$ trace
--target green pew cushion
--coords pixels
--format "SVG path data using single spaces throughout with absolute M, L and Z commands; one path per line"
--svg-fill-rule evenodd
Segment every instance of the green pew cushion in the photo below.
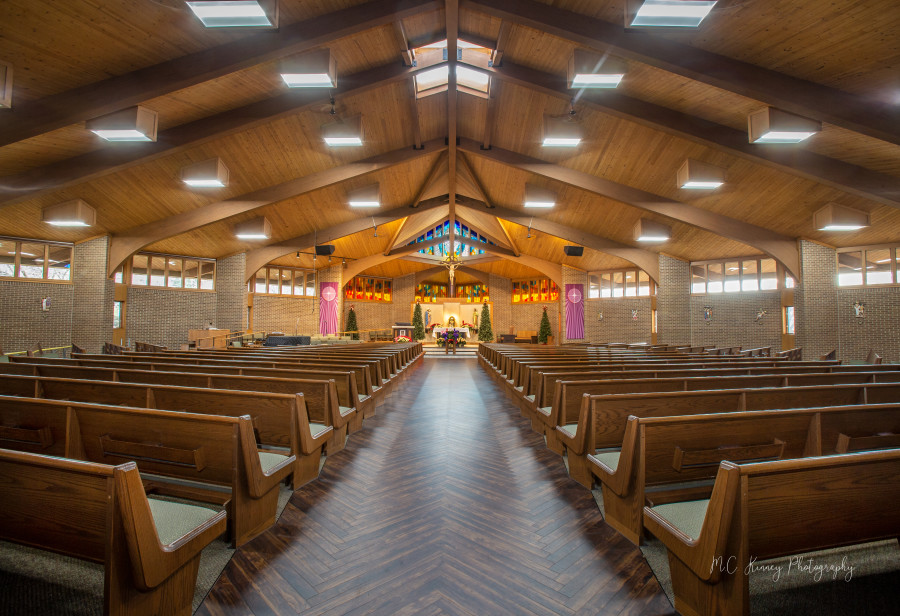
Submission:
M 575 438 L 577 431 L 577 424 L 567 424 L 560 427 L 563 431 L 567 433 L 570 437 Z
M 341 415 L 345 415 L 353 411 L 353 407 L 351 407 L 339 406 L 339 411 Z
M 609 469 L 613 474 L 616 470 L 620 457 L 620 452 L 616 451 L 617 452 L 605 452 L 592 454 L 592 457 Z
M 164 545 L 169 545 L 190 532 L 217 514 L 216 510 L 198 506 L 181 503 L 148 498 L 148 502 L 156 528 L 160 543 Z
M 526 395 L 525 397 L 528 401 L 533 402 L 535 401 L 535 395 Z
M 309 424 L 311 435 L 315 438 L 319 434 L 326 430 L 329 427 L 324 424 L 310 422 Z
M 269 452 L 259 452 L 260 463 L 262 468 L 263 473 L 267 473 L 278 465 L 285 461 L 286 456 Z
M 693 540 L 696 540 L 699 536 L 709 503 L 709 499 L 682 502 L 659 505 L 651 509 Z

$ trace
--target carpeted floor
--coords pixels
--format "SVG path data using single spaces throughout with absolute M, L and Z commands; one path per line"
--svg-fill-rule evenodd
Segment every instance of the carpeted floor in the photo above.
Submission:
M 0 542 L 0 611 L 3 616 L 31 616 L 49 614 L 64 616 L 96 616 L 103 613 L 103 566 L 69 557 L 6 542 Z M 198 608 L 234 553 L 225 540 L 217 539 L 202 552 L 200 567 L 193 602 L 193 611 Z M 282 486 L 278 502 L 278 517 L 282 512 L 293 492 L 289 488 Z

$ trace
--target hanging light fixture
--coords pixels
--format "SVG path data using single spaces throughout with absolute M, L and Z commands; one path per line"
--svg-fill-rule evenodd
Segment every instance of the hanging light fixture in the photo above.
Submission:
M 716 0 L 627 0 L 625 8 L 626 16 L 625 25 L 632 27 L 697 27 L 709 13 L 716 4 Z
M 49 206 L 42 209 L 41 214 L 42 221 L 53 226 L 66 227 L 86 227 L 93 226 L 96 221 L 96 211 L 84 201 L 80 199 L 76 199 Z
M 855 231 L 870 226 L 870 217 L 867 212 L 845 206 L 833 202 L 827 204 L 815 212 L 813 217 L 814 225 L 817 230 L 828 231 Z
M 186 4 L 206 28 L 231 27 L 264 27 L 273 28 L 278 26 L 278 0 L 186 0 Z
M 645 218 L 640 218 L 633 228 L 633 237 L 635 241 L 642 242 L 664 242 L 669 240 L 671 236 L 671 228 L 661 223 Z
M 235 237 L 244 240 L 256 240 L 269 239 L 271 236 L 271 226 L 266 217 L 258 217 L 236 224 L 234 228 Z
M 287 58 L 280 62 L 280 75 L 287 86 L 291 88 L 309 88 L 322 87 L 333 88 L 337 86 L 335 59 L 328 48 L 319 50 Z
M 677 175 L 677 184 L 680 188 L 687 189 L 705 189 L 709 190 L 719 188 L 724 182 L 724 169 L 692 159 L 687 159 L 678 170 Z
M 760 144 L 782 144 L 797 143 L 807 139 L 822 129 L 821 122 L 771 107 L 768 107 L 748 115 L 748 133 L 750 142 Z
M 0 62 L 0 108 L 11 108 L 12 86 L 12 82 L 13 70 L 12 65 L 4 62 Z
M 379 182 L 348 192 L 348 204 L 352 207 L 378 207 L 381 205 L 380 186 Z
M 568 62 L 567 79 L 569 88 L 616 88 L 624 77 L 625 71 L 625 64 L 620 60 L 597 54 L 580 49 L 575 49 Z
M 531 184 L 525 184 L 525 194 L 523 203 L 524 207 L 533 208 L 551 208 L 555 205 L 556 199 L 556 195 L 553 191 Z
M 181 171 L 181 179 L 187 185 L 196 188 L 204 188 L 223 187 L 228 184 L 229 176 L 229 171 L 220 158 L 214 158 L 183 167 Z
M 158 116 L 157 112 L 142 106 L 134 106 L 86 121 L 86 128 L 106 141 L 119 142 L 155 142 L 157 137 L 157 124 Z

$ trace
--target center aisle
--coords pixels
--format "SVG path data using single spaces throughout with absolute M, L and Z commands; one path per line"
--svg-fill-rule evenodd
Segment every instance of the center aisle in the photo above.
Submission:
M 469 614 L 476 616 L 511 614 L 672 614 L 671 607 L 639 551 L 604 524 L 590 493 L 568 478 L 561 458 L 551 452 L 475 361 L 427 360 L 405 380 L 360 432 L 352 435 L 346 448 L 328 459 L 319 479 L 295 492 L 277 525 L 238 551 L 196 614 L 330 614 Z

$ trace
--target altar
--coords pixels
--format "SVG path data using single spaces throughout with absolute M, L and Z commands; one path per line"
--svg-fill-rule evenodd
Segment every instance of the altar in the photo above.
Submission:
M 442 335 L 449 331 L 451 332 L 454 331 L 458 333 L 459 338 L 462 338 L 468 340 L 469 332 L 469 328 L 451 327 L 437 327 L 437 326 L 433 328 L 433 334 L 435 339 L 437 339 L 438 335 Z

